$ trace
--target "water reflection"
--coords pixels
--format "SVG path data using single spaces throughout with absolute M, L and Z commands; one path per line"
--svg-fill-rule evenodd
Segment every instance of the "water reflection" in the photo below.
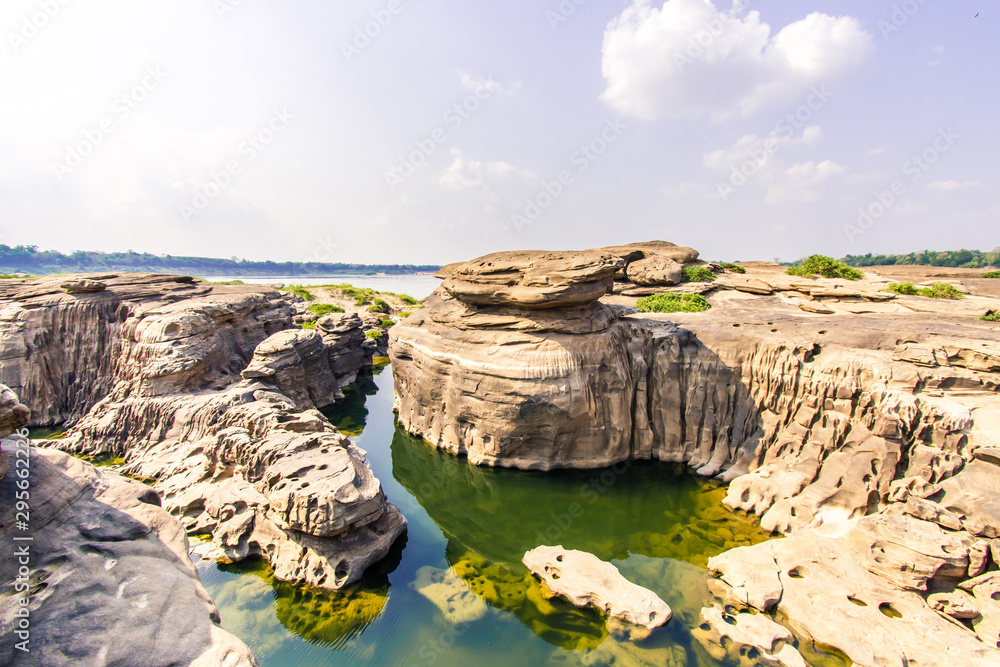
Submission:
M 218 564 L 218 570 L 230 574 L 255 576 L 272 588 L 273 612 L 279 622 L 291 633 L 314 645 L 334 649 L 341 648 L 363 632 L 382 615 L 388 601 L 390 588 L 389 576 L 400 563 L 406 540 L 404 535 L 393 547 L 385 559 L 367 571 L 361 581 L 340 591 L 330 591 L 295 585 L 275 579 L 272 570 L 265 559 L 255 558 L 232 564 Z

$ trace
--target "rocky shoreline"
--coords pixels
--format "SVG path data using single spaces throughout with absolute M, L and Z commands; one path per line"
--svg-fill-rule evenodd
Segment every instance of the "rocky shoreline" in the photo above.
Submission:
M 697 252 L 657 242 L 571 253 L 499 253 L 442 269 L 443 287 L 426 302 L 426 309 L 391 329 L 391 345 L 400 425 L 439 448 L 468 457 L 471 463 L 537 470 L 565 467 L 600 468 L 628 459 L 675 461 L 730 483 L 726 505 L 758 514 L 764 528 L 791 537 L 722 554 L 709 565 L 721 575 L 720 601 L 751 611 L 782 615 L 801 637 L 834 647 L 858 664 L 996 664 L 1000 659 L 994 580 L 1000 581 L 1000 516 L 989 491 L 1000 487 L 1000 458 L 994 455 L 1000 421 L 1000 331 L 977 316 L 1000 305 L 990 293 L 974 293 L 953 302 L 887 292 L 890 281 L 872 273 L 860 281 L 789 276 L 775 265 L 753 265 L 745 275 L 697 260 Z M 706 294 L 714 308 L 703 313 L 641 314 L 634 308 L 638 297 L 661 292 Z M 712 282 L 677 284 L 682 266 L 703 265 L 717 274 Z M 775 646 L 762 640 L 753 647 L 770 655 Z
M 533 470 L 603 468 L 638 459 L 679 463 L 728 483 L 727 507 L 755 514 L 780 539 L 734 549 L 709 560 L 715 603 L 704 608 L 696 635 L 715 658 L 770 665 L 805 665 L 797 648 L 807 641 L 830 647 L 858 665 L 988 665 L 1000 663 L 1000 452 L 1000 330 L 977 316 L 1000 305 L 992 283 L 949 279 L 966 297 L 951 302 L 890 293 L 888 277 L 869 272 L 861 281 L 788 276 L 776 265 L 748 262 L 745 274 L 701 260 L 694 249 L 655 242 L 584 251 L 498 253 L 442 269 L 443 287 L 388 331 L 399 424 L 409 432 L 474 464 Z M 380 317 L 361 305 L 319 314 L 300 297 L 261 286 L 214 285 L 175 275 L 105 274 L 0 281 L 0 384 L 0 436 L 22 427 L 67 424 L 67 434 L 32 447 L 35 545 L 31 601 L 32 631 L 45 638 L 45 665 L 108 661 L 128 649 L 156 655 L 149 664 L 255 665 L 250 649 L 218 627 L 218 614 L 191 565 L 187 534 L 211 534 L 197 552 L 225 562 L 263 556 L 279 581 L 337 591 L 357 581 L 403 534 L 407 525 L 356 447 L 321 414 L 385 345 Z M 712 310 L 663 314 L 639 312 L 638 298 L 661 293 L 704 296 Z M 7 438 L 0 453 L 0 537 L 10 544 L 16 493 Z M 14 663 L 13 629 L 18 599 L 0 598 L 3 662 Z M 66 455 L 119 459 L 121 471 L 148 485 Z M 7 557 L 0 581 L 11 586 L 19 573 Z M 436 570 L 423 587 L 451 586 Z M 682 282 L 692 269 L 714 280 Z
M 318 410 L 342 397 L 340 389 L 371 363 L 376 344 L 365 336 L 361 319 L 351 312 L 324 315 L 309 332 L 294 325 L 298 299 L 266 287 L 212 285 L 177 276 L 124 274 L 9 280 L 0 289 L 0 375 L 30 409 L 32 425 L 72 424 L 64 438 L 38 443 L 33 497 L 44 504 L 34 515 L 39 536 L 33 573 L 42 589 L 31 600 L 35 631 L 46 640 L 46 654 L 70 656 L 65 664 L 107 659 L 110 642 L 135 635 L 135 647 L 159 639 L 167 619 L 142 619 L 136 608 L 162 614 L 166 602 L 186 619 L 176 627 L 193 635 L 161 652 L 162 664 L 257 664 L 248 649 L 216 626 L 219 618 L 190 561 L 186 533 L 209 533 L 213 540 L 198 550 L 228 562 L 264 556 L 279 580 L 337 590 L 358 580 L 368 566 L 384 557 L 407 525 L 365 463 L 365 454 L 338 432 Z M 122 472 L 151 481 L 152 488 L 56 452 L 123 459 Z M 134 574 L 179 571 L 180 582 L 172 583 Z M 52 578 L 78 568 L 74 583 L 54 586 Z M 88 627 L 86 608 L 114 621 Z M 4 626 L 12 622 L 11 598 L 2 604 Z M 14 522 L 5 520 L 0 528 L 8 545 Z M 4 490 L 13 498 L 13 478 L 7 474 Z M 93 563 L 103 564 L 109 574 L 98 578 Z M 27 411 L 15 403 L 11 408 L 27 422 Z M 132 553 L 163 562 L 130 561 Z M 149 539 L 163 554 L 151 557 Z M 12 572 L 4 571 L 3 582 L 13 581 Z M 193 599 L 179 597 L 185 586 Z M 15 503 L 3 502 L 6 513 Z

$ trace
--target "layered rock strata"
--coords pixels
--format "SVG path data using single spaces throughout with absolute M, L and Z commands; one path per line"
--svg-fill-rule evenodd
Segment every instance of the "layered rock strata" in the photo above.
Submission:
M 131 664 L 137 654 L 151 667 L 174 665 L 250 667 L 258 663 L 245 644 L 220 628 L 218 612 L 207 594 L 188 555 L 188 540 L 180 524 L 159 507 L 157 494 L 142 484 L 52 450 L 36 449 L 21 437 L 2 440 L 2 452 L 21 464 L 0 480 L 0 544 L 4 545 L 0 566 L 0 583 L 11 594 L 0 597 L 0 662 L 7 665 Z M 4 400 L 0 408 L 0 436 L 7 436 L 27 421 L 27 413 L 7 387 L 0 387 Z M 29 510 L 19 513 L 17 499 L 23 499 Z
M 383 557 L 405 528 L 405 520 L 387 499 L 360 451 L 316 410 L 341 397 L 340 387 L 372 360 L 358 321 L 330 315 L 312 332 L 292 327 L 293 309 L 282 294 L 262 287 L 205 285 L 178 277 L 132 275 L 99 277 L 107 288 L 97 292 L 65 292 L 48 279 L 20 281 L 8 290 L 0 326 L 0 339 L 8 353 L 2 365 L 4 377 L 16 377 L 30 407 L 39 406 L 45 425 L 61 419 L 76 420 L 66 437 L 46 444 L 79 455 L 123 457 L 127 473 L 152 480 L 165 508 L 192 531 L 212 534 L 214 548 L 204 551 L 234 561 L 258 554 L 267 558 L 279 579 L 336 589 L 358 580 L 367 566 Z M 87 359 L 95 355 L 96 376 L 85 370 Z M 50 401 L 63 408 L 47 411 Z
M 1000 516 L 993 490 L 1000 487 L 997 444 L 1000 433 L 1000 332 L 977 315 L 1000 304 L 996 298 L 972 291 L 960 302 L 896 296 L 882 290 L 889 282 L 871 274 L 860 282 L 794 278 L 769 265 L 740 276 L 725 274 L 699 288 L 715 307 L 706 313 L 642 314 L 634 311 L 635 297 L 620 289 L 588 303 L 529 310 L 478 294 L 473 303 L 446 284 L 415 314 L 390 331 L 400 425 L 438 447 L 468 457 L 471 463 L 543 470 L 562 467 L 604 467 L 630 458 L 675 461 L 730 483 L 726 505 L 758 514 L 765 529 L 801 537 L 803 549 L 817 540 L 813 532 L 828 529 L 832 546 L 817 557 L 832 573 L 852 549 L 869 549 L 883 565 L 851 569 L 852 585 L 871 587 L 881 599 L 868 606 L 917 604 L 927 635 L 968 648 L 975 660 L 1000 660 L 990 605 L 977 606 L 961 586 L 979 571 L 995 572 L 1000 562 L 983 542 L 999 536 Z M 757 590 L 758 604 L 737 595 L 744 605 L 789 614 L 795 626 L 841 649 L 868 626 L 851 601 L 835 621 L 804 606 L 823 598 L 824 579 L 790 575 L 791 585 L 778 587 L 777 557 L 759 556 L 776 574 L 760 592 L 754 579 L 769 571 L 763 566 L 733 574 L 716 563 L 734 589 Z M 922 640 L 911 650 L 873 649 L 874 634 L 868 643 L 857 641 L 852 656 L 858 664 L 897 664 L 945 664 L 955 656 Z M 905 519 L 912 535 L 938 551 L 892 551 L 901 539 L 883 536 Z M 922 560 L 947 550 L 948 567 L 936 567 Z M 966 626 L 952 622 L 975 609 L 981 613 Z M 695 285 L 641 289 L 637 289 L 694 291 Z M 906 578 L 905 572 L 925 572 L 923 583 Z M 877 516 L 896 523 L 859 523 Z M 763 554 L 773 546 L 762 545 L 745 550 Z

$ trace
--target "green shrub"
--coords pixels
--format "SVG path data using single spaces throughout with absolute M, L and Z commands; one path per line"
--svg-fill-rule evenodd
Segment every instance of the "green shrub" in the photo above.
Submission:
M 920 290 L 920 295 L 931 298 L 955 300 L 964 298 L 964 295 L 959 290 L 949 283 L 939 282 L 931 286 Z
M 392 295 L 409 305 L 416 305 L 420 304 L 420 300 L 406 294 L 396 294 Z
M 331 304 L 315 304 L 308 306 L 308 310 L 317 315 L 321 316 L 332 313 L 344 313 L 345 311 L 343 307 Z
M 711 309 L 711 304 L 700 294 L 685 294 L 661 293 L 640 299 L 636 305 L 642 312 L 664 313 L 685 312 L 701 312 Z
M 374 340 L 379 343 L 385 342 L 386 334 L 384 330 L 378 329 L 374 329 L 366 332 L 366 337 Z
M 828 278 L 841 278 L 849 280 L 858 280 L 864 277 L 864 273 L 830 257 L 819 255 L 813 255 L 803 261 L 802 265 L 789 267 L 785 273 L 792 275 L 811 278 L 817 275 Z
M 369 307 L 369 311 L 379 313 L 388 314 L 392 312 L 391 306 L 384 300 L 379 298 L 374 298 L 373 305 Z
M 693 266 L 687 266 L 682 269 L 683 277 L 683 282 L 710 282 L 715 280 L 715 274 L 708 268 L 704 266 L 695 265 Z
M 394 320 L 387 318 L 383 318 L 380 322 L 379 326 L 384 329 L 390 328 L 396 323 Z
M 918 295 L 920 292 L 914 284 L 910 282 L 904 282 L 900 283 L 892 283 L 888 286 L 887 290 L 898 295 Z
M 314 321 L 310 322 L 305 322 L 301 324 L 302 329 L 307 330 L 315 330 L 316 328 L 316 323 L 317 322 Z
M 983 275 L 982 277 L 988 279 L 1000 279 L 1000 271 L 993 271 Z
M 996 322 L 1000 321 L 1000 311 L 990 310 L 988 312 L 979 318 L 982 320 L 987 321 Z
M 746 269 L 743 267 L 733 263 L 721 263 L 721 266 L 728 271 L 735 273 L 742 274 L 746 274 Z
M 312 301 L 316 299 L 303 285 L 287 285 L 279 289 L 282 291 L 288 292 L 299 296 L 307 301 Z
M 231 281 L 227 281 L 213 282 L 212 284 L 218 285 L 229 286 L 245 285 L 244 281 L 238 280 L 233 280 Z

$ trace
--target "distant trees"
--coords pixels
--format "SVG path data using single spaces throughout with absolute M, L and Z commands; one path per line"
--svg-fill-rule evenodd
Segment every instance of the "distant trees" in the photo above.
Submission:
M 991 251 L 987 252 L 976 250 L 932 251 L 928 250 L 901 255 L 889 254 L 874 255 L 870 253 L 863 255 L 849 255 L 842 260 L 847 265 L 858 267 L 885 265 L 914 265 L 965 268 L 981 268 L 998 265 L 1000 261 L 1000 246 Z
M 434 265 L 378 265 L 308 262 L 255 262 L 234 258 L 228 259 L 196 257 L 159 256 L 148 253 L 137 253 L 133 251 L 110 253 L 77 250 L 67 255 L 56 251 L 40 251 L 36 245 L 10 246 L 0 243 L 0 273 L 24 273 L 36 275 L 59 273 L 125 271 L 180 273 L 210 276 L 296 276 L 334 274 L 405 274 L 436 271 L 441 267 Z

